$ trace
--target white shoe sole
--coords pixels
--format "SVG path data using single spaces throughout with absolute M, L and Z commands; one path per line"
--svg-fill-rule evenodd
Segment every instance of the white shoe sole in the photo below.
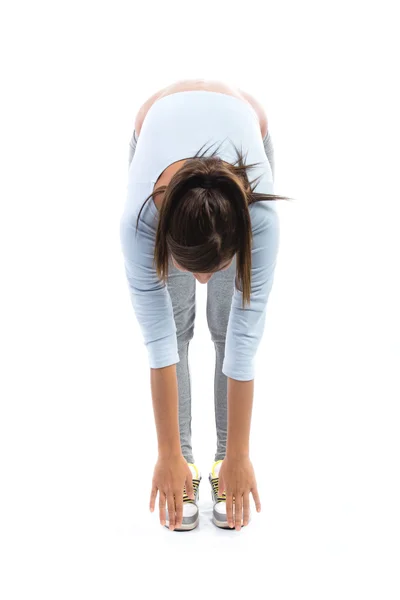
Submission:
M 198 526 L 199 522 L 199 516 L 196 521 L 194 523 L 188 524 L 183 524 L 178 528 L 176 527 L 172 530 L 175 531 L 186 531 L 194 529 Z M 169 529 L 169 523 L 166 521 L 165 527 Z

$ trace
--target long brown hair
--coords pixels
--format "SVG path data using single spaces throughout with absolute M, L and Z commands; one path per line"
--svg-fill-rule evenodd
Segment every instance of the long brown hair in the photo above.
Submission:
M 288 197 L 254 192 L 258 179 L 249 182 L 247 172 L 261 163 L 246 165 L 241 151 L 234 145 L 237 156 L 237 162 L 229 165 L 216 156 L 218 148 L 209 156 L 205 157 L 207 150 L 200 156 L 203 146 L 194 156 L 187 159 L 183 166 L 174 174 L 168 185 L 160 187 L 146 198 L 138 214 L 136 232 L 138 227 L 140 215 L 147 201 L 158 194 L 166 192 L 160 210 L 155 242 L 154 260 L 157 276 L 166 284 L 168 277 L 168 267 L 169 255 L 183 268 L 193 273 L 206 273 L 217 270 L 221 265 L 227 263 L 237 254 L 236 273 L 236 281 L 243 294 L 243 308 L 250 303 L 251 285 L 251 261 L 252 233 L 250 213 L 248 207 L 252 203 L 265 200 L 292 200 Z

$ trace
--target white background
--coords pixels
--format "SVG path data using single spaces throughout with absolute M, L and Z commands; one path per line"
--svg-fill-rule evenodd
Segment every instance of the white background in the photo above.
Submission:
M 1 403 L 0 590 L 2 599 L 125 599 L 149 597 L 311 599 L 400 598 L 399 384 L 400 344 L 399 305 L 399 159 L 398 28 L 394 2 L 201 2 L 70 2 L 16 2 L 2 10 L 0 39 L 2 63 L 1 124 Z M 281 246 L 264 336 L 258 352 L 250 448 L 263 510 L 258 515 L 251 497 L 252 522 L 239 532 L 217 529 L 211 522 L 212 505 L 208 476 L 216 445 L 213 390 L 214 350 L 205 319 L 206 286 L 197 283 L 198 304 L 195 336 L 190 346 L 194 457 L 202 472 L 199 527 L 190 533 L 169 532 L 148 506 L 157 449 L 147 356 L 129 298 L 119 238 L 119 223 L 126 192 L 128 146 L 138 108 L 157 89 L 183 78 L 216 78 L 232 83 L 256 96 L 265 106 L 275 150 L 276 171 L 275 192 L 297 199 L 281 205 Z

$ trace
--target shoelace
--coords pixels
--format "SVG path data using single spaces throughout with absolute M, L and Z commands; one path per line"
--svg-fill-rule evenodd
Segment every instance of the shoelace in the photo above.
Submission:
M 194 496 L 196 500 L 197 491 L 200 483 L 201 478 L 199 479 L 193 478 L 192 480 Z M 186 486 L 184 486 L 183 501 L 185 503 L 195 503 L 195 501 L 188 497 L 186 490 Z
M 214 496 L 216 499 L 216 501 L 223 500 L 227 501 L 226 500 L 226 492 L 223 492 L 222 496 L 218 496 L 218 483 L 219 477 L 214 477 L 216 478 L 211 478 L 211 482 L 214 494 Z

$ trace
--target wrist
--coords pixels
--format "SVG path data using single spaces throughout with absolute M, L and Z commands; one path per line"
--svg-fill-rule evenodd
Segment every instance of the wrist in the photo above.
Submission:
M 248 459 L 249 457 L 249 449 L 243 448 L 244 449 L 232 448 L 227 448 L 226 454 L 226 458 L 230 459 L 231 460 L 235 460 Z
M 158 454 L 159 458 L 175 458 L 177 457 L 182 456 L 182 452 L 180 446 L 169 446 L 165 447 L 163 446 L 159 446 L 158 449 Z

